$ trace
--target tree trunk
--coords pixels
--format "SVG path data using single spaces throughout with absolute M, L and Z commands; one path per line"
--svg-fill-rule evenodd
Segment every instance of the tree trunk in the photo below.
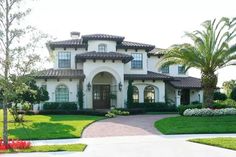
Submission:
M 213 98 L 214 92 L 216 88 L 217 82 L 218 81 L 217 76 L 213 73 L 215 72 L 202 72 L 202 78 L 203 94 L 203 107 L 209 107 L 213 102 Z
M 3 104 L 3 137 L 4 145 L 8 145 L 8 134 L 7 129 L 8 131 L 7 127 L 8 129 L 7 120 L 7 105 L 5 101 Z
M 6 82 L 8 79 L 10 66 L 9 47 L 9 4 L 8 0 L 6 0 L 6 12 L 5 16 L 6 20 L 6 26 L 5 31 L 6 41 L 5 45 L 6 43 L 5 56 L 5 64 L 4 75 Z M 4 101 L 3 102 L 3 141 L 4 145 L 8 145 L 8 127 L 7 118 L 8 120 L 7 113 L 7 98 L 3 98 L 6 100 Z

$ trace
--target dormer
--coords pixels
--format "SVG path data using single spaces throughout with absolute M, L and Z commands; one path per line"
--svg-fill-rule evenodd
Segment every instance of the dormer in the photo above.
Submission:
M 88 45 L 88 52 L 94 51 L 99 52 L 116 52 L 116 50 L 117 44 L 121 43 L 124 39 L 124 37 L 120 36 L 111 35 L 103 34 L 93 34 L 89 35 L 86 35 L 82 36 L 82 42 Z

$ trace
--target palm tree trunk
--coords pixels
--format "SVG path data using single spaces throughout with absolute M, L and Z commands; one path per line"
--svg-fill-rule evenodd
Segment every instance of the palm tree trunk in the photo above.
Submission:
M 213 102 L 213 98 L 214 92 L 216 88 L 217 82 L 218 81 L 217 76 L 213 73 L 215 72 L 202 72 L 202 78 L 203 94 L 203 107 L 209 107 Z

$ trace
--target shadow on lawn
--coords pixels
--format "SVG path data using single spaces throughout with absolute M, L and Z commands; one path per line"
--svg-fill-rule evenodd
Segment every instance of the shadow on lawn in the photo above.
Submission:
M 27 126 L 23 127 L 22 125 L 17 127 L 13 129 L 9 129 L 9 131 L 8 131 L 11 136 L 14 136 L 14 138 L 26 140 L 31 140 L 48 139 L 67 138 L 75 138 L 76 136 L 71 133 L 76 130 L 73 126 L 63 124 L 59 123 L 52 123 L 42 122 L 40 123 L 32 123 L 31 125 L 27 124 Z
M 50 115 L 47 117 L 50 117 L 50 121 L 92 121 L 104 118 L 105 117 L 99 117 L 98 119 L 98 116 L 94 116 L 82 115 Z

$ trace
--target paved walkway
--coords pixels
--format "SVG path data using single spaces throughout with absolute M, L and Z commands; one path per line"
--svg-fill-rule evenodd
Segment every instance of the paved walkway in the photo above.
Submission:
M 85 129 L 82 135 L 82 137 L 96 137 L 125 136 L 146 135 L 153 135 L 160 134 L 155 128 L 153 123 L 157 120 L 168 117 L 173 116 L 177 116 L 172 114 L 173 115 L 145 115 L 125 116 L 119 116 L 119 117 L 102 120 L 92 124 Z
M 133 136 L 108 137 L 94 138 L 69 139 L 65 140 L 57 140 L 35 141 L 32 143 L 35 145 L 49 144 L 70 143 L 84 143 L 88 145 L 88 146 L 84 152 L 71 152 L 37 153 L 29 153 L 7 154 L 0 154 L 1 157 L 38 157 L 53 157 L 57 156 L 76 157 L 139 157 L 158 157 L 156 156 L 165 157 L 221 157 L 236 157 L 236 151 L 221 148 L 199 144 L 188 142 L 187 139 L 195 138 L 216 137 L 236 137 L 236 134 L 216 134 L 214 135 L 155 135 Z

